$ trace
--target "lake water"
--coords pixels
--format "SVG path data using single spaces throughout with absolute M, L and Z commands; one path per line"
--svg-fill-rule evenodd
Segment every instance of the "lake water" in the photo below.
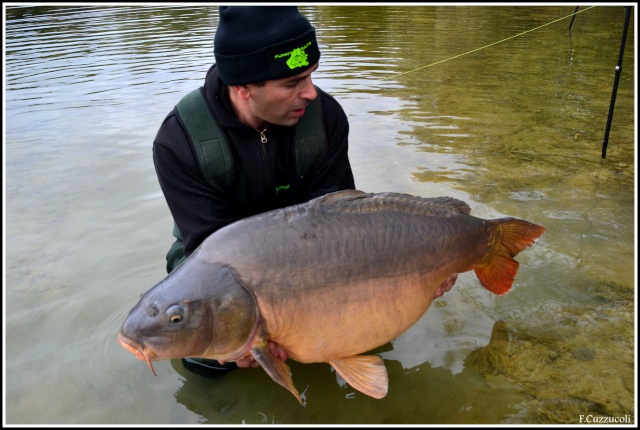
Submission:
M 200 85 L 211 62 L 218 7 L 177 5 L 35 6 L 3 4 L 5 17 L 4 236 L 4 420 L 9 425 L 375 424 L 579 424 L 605 416 L 623 423 L 637 423 L 636 300 L 636 50 L 635 7 L 630 21 L 605 159 L 601 155 L 625 20 L 624 6 L 581 7 L 569 6 L 302 6 L 301 10 L 317 28 L 323 58 L 313 81 L 341 102 L 350 120 L 350 155 L 357 187 L 368 192 L 396 191 L 428 197 L 448 195 L 466 201 L 480 218 L 518 217 L 546 226 L 545 236 L 518 256 L 521 266 L 512 291 L 502 297 L 490 294 L 471 272 L 460 275 L 454 290 L 439 298 L 413 328 L 377 352 L 385 361 L 390 380 L 389 395 L 376 401 L 343 384 L 327 364 L 289 363 L 305 402 L 303 407 L 261 369 L 242 369 L 212 381 L 185 371 L 178 359 L 156 363 L 157 377 L 116 342 L 121 323 L 140 295 L 165 276 L 165 254 L 171 243 L 172 220 L 153 171 L 151 144 L 161 121 L 183 94 Z

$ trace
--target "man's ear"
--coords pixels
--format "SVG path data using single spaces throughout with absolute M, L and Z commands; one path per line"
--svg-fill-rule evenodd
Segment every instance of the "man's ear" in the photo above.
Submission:
M 235 86 L 231 86 L 231 90 L 235 92 L 239 98 L 246 100 L 250 97 L 250 91 L 248 86 L 246 85 L 233 85 Z

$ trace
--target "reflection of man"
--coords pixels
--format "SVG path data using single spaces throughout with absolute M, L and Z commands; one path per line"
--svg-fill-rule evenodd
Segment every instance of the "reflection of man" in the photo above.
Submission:
M 219 8 L 219 21 L 214 43 L 215 64 L 209 69 L 202 88 L 186 97 L 165 119 L 154 141 L 153 157 L 158 179 L 175 223 L 174 234 L 177 239 L 167 254 L 167 272 L 171 271 L 195 250 L 205 238 L 222 227 L 245 217 L 307 201 L 330 192 L 356 188 L 348 156 L 348 119 L 336 100 L 313 84 L 311 74 L 317 69 L 320 56 L 314 28 L 295 6 L 232 6 Z M 184 360 L 185 366 L 199 373 L 209 373 L 237 367 L 234 363 L 220 363 L 214 360 L 192 358 Z M 241 367 L 258 365 L 251 356 L 236 362 Z M 271 353 L 284 360 L 287 354 L 271 343 Z

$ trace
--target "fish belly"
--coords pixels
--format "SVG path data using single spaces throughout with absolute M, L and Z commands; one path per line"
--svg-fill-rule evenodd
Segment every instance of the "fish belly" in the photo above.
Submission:
M 325 285 L 306 289 L 299 294 L 291 294 L 277 297 L 258 296 L 258 304 L 270 338 L 284 348 L 292 359 L 301 362 L 327 362 L 335 359 L 364 353 L 392 341 L 409 328 L 425 313 L 432 301 L 434 292 L 445 279 L 445 275 L 431 273 L 424 275 L 417 274 L 383 278 L 356 280 L 337 285 Z

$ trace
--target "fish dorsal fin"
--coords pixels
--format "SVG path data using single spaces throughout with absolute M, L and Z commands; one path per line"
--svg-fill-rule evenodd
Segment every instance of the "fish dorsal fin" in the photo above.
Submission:
M 317 200 L 324 210 L 351 213 L 364 213 L 389 211 L 398 212 L 408 212 L 428 216 L 442 216 L 447 217 L 452 215 L 461 214 L 470 215 L 471 209 L 468 204 L 460 200 L 450 197 L 437 197 L 427 198 L 400 193 L 367 193 L 356 190 L 346 190 L 328 194 Z
M 290 368 L 285 363 L 285 362 L 272 355 L 269 350 L 268 340 L 262 339 L 255 343 L 251 351 L 252 354 L 256 360 L 273 380 L 289 390 L 302 405 L 302 401 L 298 391 L 293 384 Z
M 334 360 L 329 362 L 339 375 L 351 386 L 361 392 L 374 398 L 379 399 L 385 397 L 388 391 L 388 378 L 387 371 L 382 359 L 377 356 L 352 356 Z
M 340 191 L 329 193 L 320 198 L 319 202 L 324 206 L 332 206 L 341 203 L 345 201 L 352 201 L 352 200 L 371 196 L 371 194 L 358 190 L 343 190 Z

